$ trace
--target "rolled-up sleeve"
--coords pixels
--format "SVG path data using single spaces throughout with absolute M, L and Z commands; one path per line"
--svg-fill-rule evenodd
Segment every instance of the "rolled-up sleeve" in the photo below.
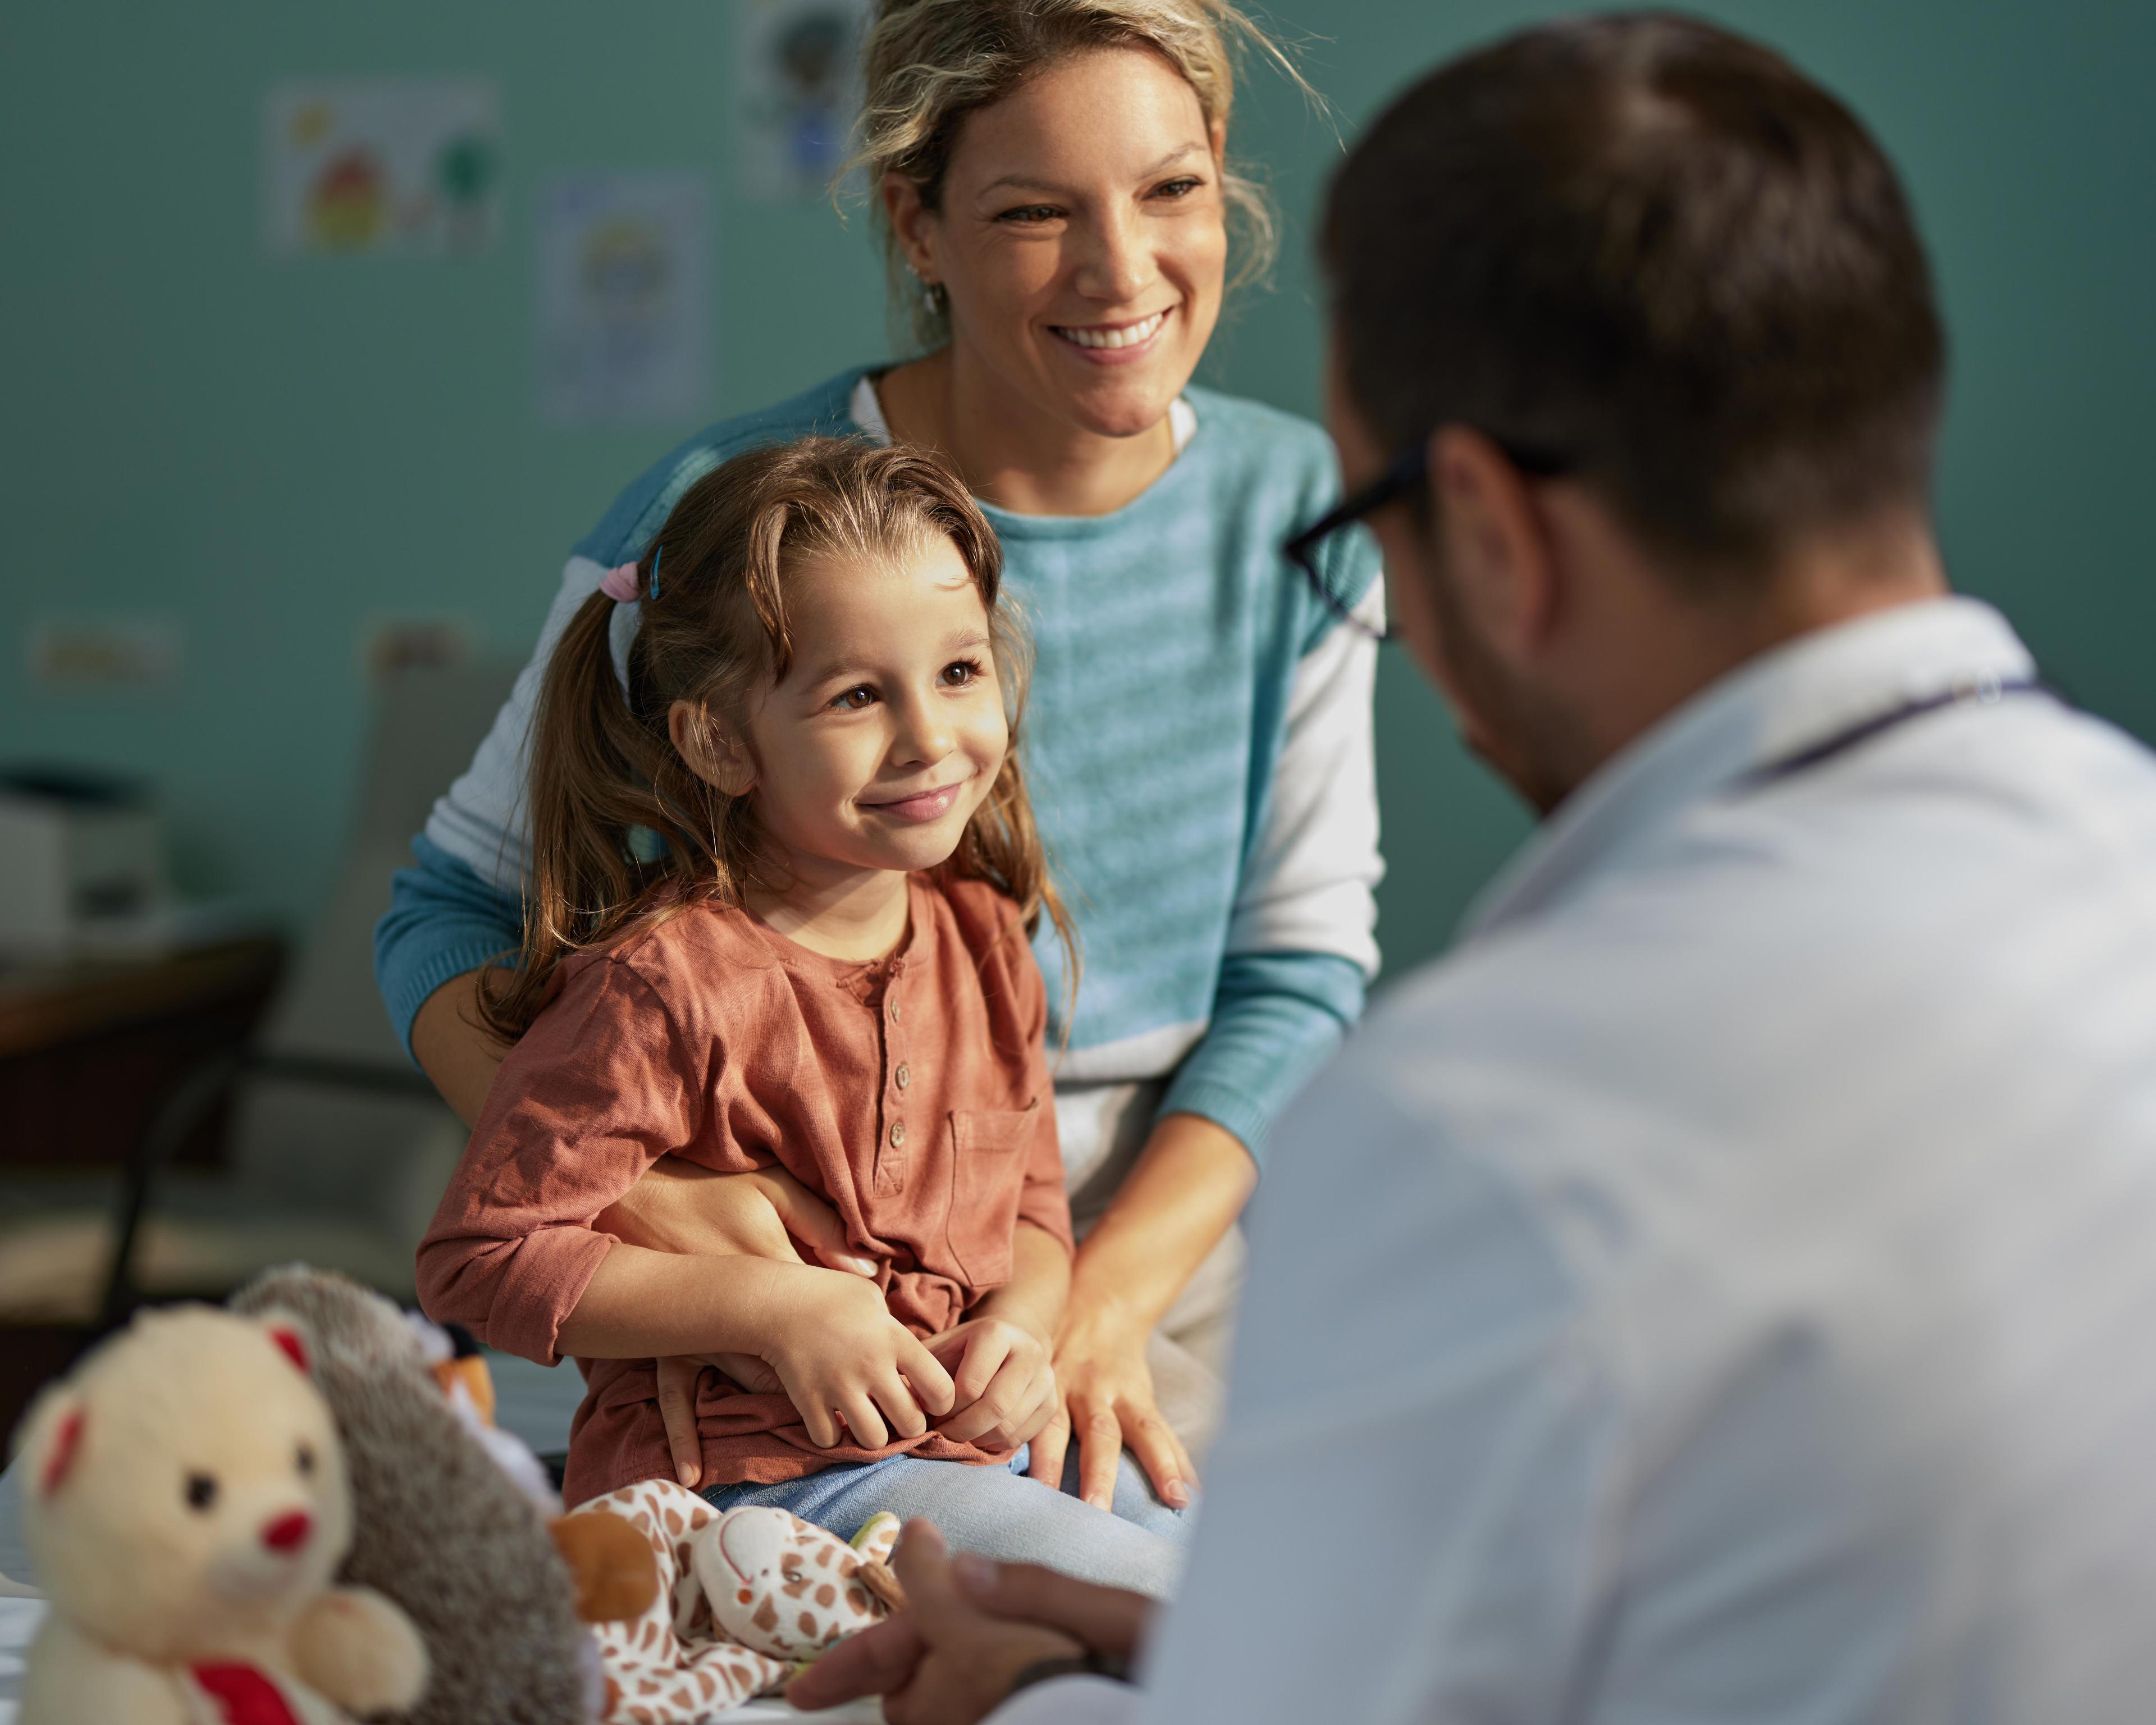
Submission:
M 579 968 L 504 1062 L 479 1124 L 418 1253 L 420 1304 L 435 1321 L 460 1322 L 488 1344 L 549 1365 L 559 1363 L 558 1333 L 614 1241 L 593 1225 L 659 1158 L 688 1144 L 698 1132 L 709 1058 L 692 1061 L 655 990 L 625 965 L 603 959 Z

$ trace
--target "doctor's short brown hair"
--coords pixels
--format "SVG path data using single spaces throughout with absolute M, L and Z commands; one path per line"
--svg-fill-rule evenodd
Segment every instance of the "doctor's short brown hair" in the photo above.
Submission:
M 1511 36 L 1445 64 L 1401 96 L 1358 143 L 1332 185 L 1322 238 L 1338 352 L 1348 393 L 1373 430 L 1403 449 L 1448 423 L 1476 427 L 1507 447 L 1537 452 L 1599 490 L 1645 538 L 1706 579 L 1808 533 L 1926 500 L 1944 376 L 1944 343 L 1926 256 L 1901 185 L 1882 151 L 1849 109 L 1774 52 L 1714 26 L 1670 14 L 1626 14 L 1554 23 Z

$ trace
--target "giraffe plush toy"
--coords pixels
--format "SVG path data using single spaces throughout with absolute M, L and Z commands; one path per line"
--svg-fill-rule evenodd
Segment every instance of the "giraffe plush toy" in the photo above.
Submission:
M 645 1533 L 659 1563 L 662 1584 L 658 1601 L 638 1619 L 597 1625 L 609 1688 L 604 1725 L 696 1725 L 785 1683 L 806 1661 L 844 1636 L 882 1619 L 903 1599 L 885 1563 L 900 1531 L 896 1517 L 875 1517 L 850 1544 L 783 1511 L 750 1507 L 721 1514 L 695 1492 L 660 1478 L 627 1486 L 577 1508 L 568 1518 L 603 1512 L 627 1519 Z
M 714 1620 L 734 1640 L 775 1656 L 810 1661 L 836 1641 L 880 1620 L 903 1600 L 895 1578 L 884 1562 L 896 1543 L 900 1523 L 888 1513 L 874 1517 L 850 1546 L 834 1535 L 775 1507 L 742 1507 L 726 1513 L 701 1530 L 690 1544 L 692 1563 Z

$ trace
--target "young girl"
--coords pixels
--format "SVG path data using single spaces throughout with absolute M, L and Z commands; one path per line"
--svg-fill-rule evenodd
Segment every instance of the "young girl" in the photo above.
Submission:
M 533 736 L 526 929 L 520 963 L 480 995 L 489 1024 L 514 1044 L 418 1256 L 422 1304 L 494 1344 L 548 1363 L 578 1356 L 588 1389 L 573 1426 L 564 1491 L 572 1503 L 674 1471 L 656 1399 L 654 1356 L 714 1356 L 697 1398 L 701 1481 L 715 1504 L 777 1503 L 846 1536 L 877 1510 L 934 1518 L 956 1545 L 1163 1594 L 1183 1526 L 1127 1465 L 1112 1515 L 1022 1476 L 1024 1446 L 1056 1409 L 1049 1350 L 1067 1286 L 1071 1237 L 1044 1042 L 1046 993 L 1027 937 L 1045 913 L 1061 929 L 1013 744 L 1025 666 L 993 531 L 962 485 L 930 456 L 856 442 L 812 439 L 736 457 L 687 489 L 640 562 L 616 571 L 568 625 L 547 669 Z M 834 1206 L 866 1273 L 765 1260 L 654 1253 L 611 1239 L 597 1219 L 663 1155 L 726 1173 L 779 1167 Z

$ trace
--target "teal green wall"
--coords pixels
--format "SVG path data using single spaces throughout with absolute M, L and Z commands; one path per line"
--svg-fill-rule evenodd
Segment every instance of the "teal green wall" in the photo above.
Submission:
M 565 431 L 535 418 L 529 356 L 531 192 L 542 176 L 568 167 L 709 167 L 717 234 L 715 413 L 750 408 L 880 349 L 880 275 L 863 234 L 823 209 L 745 205 L 728 183 L 730 0 L 385 0 L 337 8 L 249 0 L 196 8 L 77 3 L 9 8 L 0 25 L 0 480 L 8 542 L 0 591 L 0 756 L 97 761 L 154 773 L 166 788 L 182 876 L 197 889 L 242 890 L 300 922 L 326 891 L 352 792 L 367 703 L 355 642 L 373 619 L 459 614 L 503 652 L 529 643 L 565 550 L 626 480 L 687 427 Z M 2156 110 L 2143 86 L 2156 52 L 2156 11 L 2092 0 L 2008 7 L 1970 0 L 1755 0 L 1704 9 L 1779 44 L 1854 101 L 1905 169 L 1939 268 L 1955 347 L 1955 384 L 1940 490 L 1946 544 L 1959 583 L 2009 608 L 2054 675 L 2091 706 L 2156 738 L 2156 685 L 2142 668 L 2155 615 L 2141 508 L 2156 347 L 2146 309 L 2156 268 Z M 465 260 L 275 261 L 259 241 L 258 137 L 264 90 L 278 78 L 411 72 L 492 74 L 505 92 L 508 229 L 493 251 Z M 1435 704 L 1394 664 L 1381 686 L 1381 766 L 1390 864 L 1381 930 L 1394 965 L 1430 952 L 1525 824 L 1505 794 L 1460 754 Z M 1209 381 L 1306 412 L 1314 408 L 1317 332 L 1306 219 L 1338 147 L 1329 124 L 1260 77 L 1238 117 L 1237 146 L 1266 167 L 1291 219 L 1275 289 L 1248 299 L 1209 359 Z M 1275 21 L 1307 32 L 1306 65 L 1349 133 L 1411 72 L 1456 46 L 1551 9 L 1521 4 L 1281 0 Z M 21 644 L 38 616 L 177 616 L 188 631 L 184 673 L 171 690 L 128 696 L 59 696 L 27 685 Z

